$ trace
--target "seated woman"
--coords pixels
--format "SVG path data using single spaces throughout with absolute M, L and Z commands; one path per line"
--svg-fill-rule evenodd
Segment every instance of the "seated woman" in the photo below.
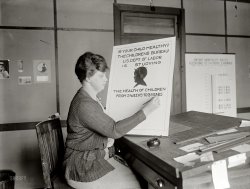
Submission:
M 67 121 L 67 131 L 66 148 L 64 160 L 65 172 L 65 177 L 69 185 L 76 189 L 101 188 L 113 188 L 117 189 L 140 188 L 139 184 L 131 170 L 126 166 L 120 163 L 108 155 L 109 154 L 107 149 L 113 145 L 115 139 L 120 138 L 143 121 L 144 121 L 149 114 L 159 107 L 159 98 L 154 98 L 147 102 L 139 111 L 134 113 L 132 116 L 120 121 L 116 122 L 104 112 L 102 105 L 97 97 L 97 94 L 104 89 L 107 79 L 105 74 L 107 67 L 108 69 L 105 59 L 100 55 L 94 54 L 90 52 L 87 52 L 79 57 L 75 66 L 75 72 L 82 86 L 75 95 L 70 106 Z

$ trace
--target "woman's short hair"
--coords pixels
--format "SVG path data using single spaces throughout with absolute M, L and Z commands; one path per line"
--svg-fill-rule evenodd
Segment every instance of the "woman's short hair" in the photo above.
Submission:
M 106 61 L 103 56 L 90 52 L 86 52 L 78 58 L 78 59 L 75 66 L 75 73 L 81 83 L 87 78 L 85 77 L 91 77 L 97 70 L 103 72 L 105 72 L 108 68 Z

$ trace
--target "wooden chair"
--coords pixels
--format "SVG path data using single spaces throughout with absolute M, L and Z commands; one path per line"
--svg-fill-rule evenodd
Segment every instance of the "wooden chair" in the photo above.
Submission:
M 43 121 L 37 124 L 35 128 L 36 128 L 36 130 L 38 141 L 39 150 L 40 150 L 41 159 L 43 175 L 44 180 L 45 184 L 45 188 L 58 189 L 72 189 L 71 187 L 66 184 L 66 180 L 64 179 L 62 165 L 64 153 L 64 142 L 62 132 L 61 123 L 59 118 Z

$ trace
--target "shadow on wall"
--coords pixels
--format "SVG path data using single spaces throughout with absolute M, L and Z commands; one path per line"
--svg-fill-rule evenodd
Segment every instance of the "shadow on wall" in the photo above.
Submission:
M 41 160 L 39 150 L 37 145 L 33 145 L 34 149 L 25 147 L 23 148 L 22 148 L 20 156 L 20 171 L 22 171 L 19 179 L 17 176 L 16 181 L 16 187 L 18 184 L 21 189 L 21 187 L 26 188 L 36 188 L 44 186 L 43 176 L 42 171 Z
M 16 173 L 15 180 L 15 188 L 22 189 L 37 188 L 41 188 L 44 184 L 43 180 L 41 162 L 36 133 L 35 134 L 35 130 L 21 130 L 17 131 L 12 131 L 0 132 L 0 165 L 1 169 L 8 169 L 12 170 Z

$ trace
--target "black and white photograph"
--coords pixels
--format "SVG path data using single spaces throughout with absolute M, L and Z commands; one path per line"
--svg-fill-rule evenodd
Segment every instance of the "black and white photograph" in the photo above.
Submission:
M 9 78 L 9 60 L 0 60 L 0 79 L 4 79 Z
M 250 21 L 250 0 L 0 0 L 0 189 L 194 189 L 250 189 Z

